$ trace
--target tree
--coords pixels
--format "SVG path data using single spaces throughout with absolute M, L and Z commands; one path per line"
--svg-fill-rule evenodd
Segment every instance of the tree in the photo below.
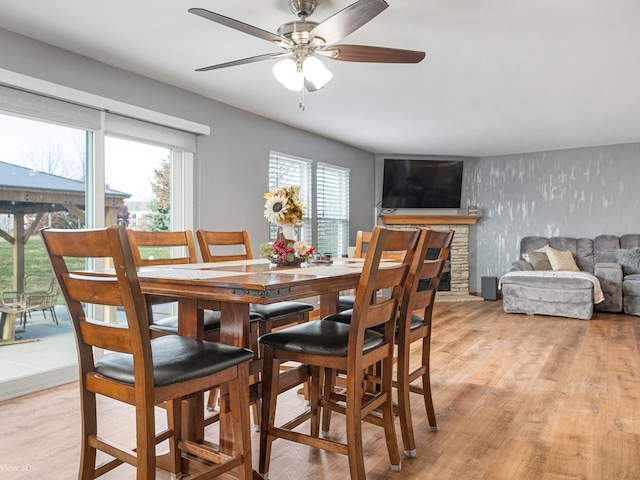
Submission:
M 85 172 L 86 144 L 77 138 L 72 147 L 64 144 L 54 138 L 45 138 L 37 142 L 29 143 L 20 150 L 20 161 L 24 166 L 33 170 L 57 176 L 84 182 Z M 56 228 L 77 229 L 83 226 L 80 220 L 71 212 L 64 210 L 56 212 L 51 212 L 41 218 L 37 230 L 48 226 Z M 25 215 L 25 228 L 29 227 L 39 216 L 34 215 Z
M 154 177 L 155 181 L 152 182 L 152 188 L 155 198 L 149 205 L 150 211 L 145 221 L 149 231 L 169 231 L 170 227 L 170 208 L 171 204 L 170 191 L 171 167 L 170 160 L 168 157 L 160 161 L 160 166 L 154 170 Z
M 21 149 L 20 160 L 24 166 L 46 173 L 80 181 L 84 181 L 85 173 L 86 146 L 80 142 L 75 142 L 73 148 L 66 147 L 58 140 L 51 138 L 43 139 L 36 143 L 31 143 Z

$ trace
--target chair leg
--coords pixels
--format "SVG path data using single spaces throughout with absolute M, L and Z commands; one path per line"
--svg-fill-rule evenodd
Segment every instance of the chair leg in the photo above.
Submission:
M 361 414 L 363 382 L 362 373 L 353 375 L 347 375 L 346 408 L 346 442 L 348 454 L 348 458 L 351 480 L 366 480 L 366 476 L 364 462 L 364 455 L 362 445 Z
M 429 333 L 423 338 L 422 355 L 422 363 L 425 369 L 425 371 L 422 377 L 424 402 L 430 427 L 430 431 L 434 432 L 438 430 L 436 416 L 431 392 L 430 369 L 430 354 L 431 334 L 431 330 L 429 326 Z
M 215 410 L 219 394 L 219 390 L 218 388 L 214 388 L 210 390 L 209 389 L 209 393 L 207 403 L 207 410 L 209 411 L 213 411 Z
M 60 325 L 59 324 L 56 313 L 55 312 L 55 307 L 52 307 L 50 310 L 52 315 L 53 321 L 54 321 L 56 325 Z
M 82 480 L 93 480 L 95 476 L 96 449 L 89 444 L 89 437 L 97 437 L 97 424 L 96 397 L 94 393 L 81 390 L 82 414 L 82 439 L 80 465 L 78 478 Z
M 329 400 L 335 388 L 337 372 L 335 369 L 325 369 L 324 382 L 324 390 L 323 397 Z M 324 437 L 328 437 L 330 428 L 331 418 L 332 411 L 331 408 L 325 407 L 322 412 L 322 433 Z
M 258 432 L 260 431 L 261 417 L 261 412 L 262 402 L 259 398 L 251 405 L 251 409 L 253 417 L 253 423 L 254 431 Z
M 280 360 L 275 358 L 273 349 L 266 347 L 263 351 L 264 355 L 263 376 L 263 383 L 262 385 L 263 397 L 261 417 L 260 440 L 259 465 L 259 473 L 266 479 L 268 475 L 273 438 L 269 433 L 269 429 L 274 425 L 275 419 L 275 414 L 279 385 L 279 377 Z
M 398 411 L 404 452 L 407 457 L 416 457 L 416 452 L 415 440 L 413 430 L 410 400 L 409 373 L 410 375 L 409 354 L 410 345 L 398 345 L 397 376 L 397 395 Z M 400 343 L 406 343 L 401 341 Z
M 310 426 L 310 435 L 317 438 L 319 436 L 320 424 L 320 391 L 322 387 L 323 369 L 317 366 L 310 366 L 310 377 L 306 383 L 309 385 L 309 405 L 311 413 Z
M 155 417 L 154 404 L 147 399 L 135 405 L 136 427 L 136 480 L 145 480 L 155 477 L 156 463 L 155 434 Z
M 238 475 L 240 480 L 251 480 L 253 476 L 251 457 L 251 437 L 249 425 L 250 421 L 248 409 L 246 407 L 249 402 L 248 372 L 249 368 L 247 362 L 237 366 L 238 372 L 238 380 L 229 382 L 229 393 L 233 433 L 234 442 L 233 447 L 233 454 L 242 456 L 242 462 L 238 467 Z
M 182 466 L 181 451 L 179 445 L 182 435 L 182 397 L 171 401 L 166 402 L 168 428 L 174 433 L 169 439 L 169 470 L 172 475 L 172 478 L 180 478 L 182 470 Z
M 382 381 L 380 386 L 382 394 L 386 396 L 386 399 L 382 406 L 383 423 L 387 447 L 392 471 L 400 471 L 401 467 L 401 461 L 398 449 L 397 440 L 394 422 L 392 394 L 393 354 L 382 360 Z

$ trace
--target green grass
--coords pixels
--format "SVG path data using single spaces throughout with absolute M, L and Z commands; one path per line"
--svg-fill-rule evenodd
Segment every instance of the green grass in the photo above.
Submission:
M 38 236 L 32 236 L 25 246 L 25 275 L 34 274 L 52 274 L 52 270 L 46 253 L 40 237 Z M 4 240 L 0 239 L 0 257 L 3 261 L 0 261 L 0 289 L 9 289 L 13 288 L 13 246 Z

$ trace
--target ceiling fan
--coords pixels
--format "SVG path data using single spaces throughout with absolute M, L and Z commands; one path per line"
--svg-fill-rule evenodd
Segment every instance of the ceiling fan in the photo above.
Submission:
M 289 0 L 289 7 L 300 19 L 283 24 L 279 27 L 276 34 L 225 16 L 200 8 L 190 8 L 189 12 L 214 22 L 274 43 L 284 51 L 260 55 L 196 69 L 200 72 L 213 70 L 273 59 L 281 59 L 273 68 L 274 75 L 283 85 L 291 90 L 300 91 L 304 88 L 311 92 L 321 89 L 334 76 L 317 57 L 322 56 L 335 60 L 354 62 L 389 63 L 418 63 L 425 58 L 425 52 L 400 49 L 358 45 L 336 44 L 341 40 L 370 21 L 389 6 L 385 0 L 359 0 L 336 13 L 320 23 L 309 21 L 308 17 L 316 10 L 317 0 Z

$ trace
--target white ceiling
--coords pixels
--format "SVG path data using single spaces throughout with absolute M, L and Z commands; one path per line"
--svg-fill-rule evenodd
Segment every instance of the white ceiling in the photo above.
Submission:
M 378 153 L 482 156 L 640 141 L 640 2 L 633 0 L 390 0 L 388 9 L 341 42 L 427 51 L 426 60 L 416 65 L 351 63 L 323 60 L 335 77 L 323 90 L 305 95 L 306 110 L 298 109 L 298 95 L 278 84 L 271 72 L 272 60 L 208 72 L 194 72 L 196 68 L 280 50 L 267 42 L 187 13 L 189 7 L 201 7 L 273 32 L 283 23 L 297 19 L 288 8 L 288 0 L 153 0 L 112 0 L 100 2 L 81 0 L 0 0 L 0 27 L 16 32 L 121 68 L 174 85 L 266 117 Z M 318 7 L 311 20 L 319 22 L 356 0 L 318 0 Z

